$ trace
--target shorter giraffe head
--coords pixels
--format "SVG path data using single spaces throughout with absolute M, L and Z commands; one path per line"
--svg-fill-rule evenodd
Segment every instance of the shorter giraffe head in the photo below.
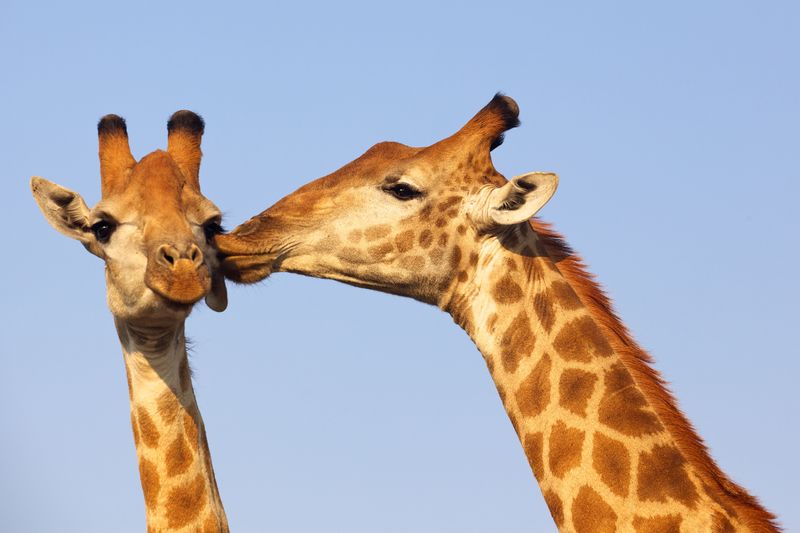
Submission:
M 98 124 L 102 200 L 90 210 L 80 195 L 40 177 L 32 177 L 31 184 L 33 195 L 48 222 L 58 231 L 81 242 L 87 250 L 105 261 L 108 304 L 114 316 L 125 319 L 184 319 L 195 302 L 204 297 L 212 309 L 222 311 L 228 305 L 224 281 L 219 269 L 214 239 L 221 230 L 219 209 L 201 193 L 199 185 L 200 145 L 204 124 L 201 117 L 189 111 L 177 111 L 168 121 L 168 151 L 156 150 L 137 162 L 130 152 L 125 121 L 116 115 L 106 115 Z
M 221 252 L 228 256 L 222 264 L 227 276 L 244 283 L 261 280 L 273 271 L 287 271 L 339 280 L 360 286 L 410 296 L 429 303 L 439 303 L 444 291 L 458 275 L 463 277 L 466 263 L 477 260 L 477 254 L 467 258 L 466 250 L 475 250 L 474 241 L 495 236 L 531 218 L 549 199 L 557 187 L 557 176 L 547 173 L 528 173 L 508 181 L 492 165 L 490 151 L 500 145 L 505 131 L 518 125 L 518 106 L 510 97 L 497 95 L 455 134 L 426 148 L 416 148 L 397 143 L 386 142 L 375 145 L 362 156 L 333 173 L 303 187 L 217 241 Z

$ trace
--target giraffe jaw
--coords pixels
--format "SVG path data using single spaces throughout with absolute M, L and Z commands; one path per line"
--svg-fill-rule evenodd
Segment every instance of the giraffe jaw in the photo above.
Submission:
M 274 270 L 275 254 L 255 254 L 253 255 L 233 255 L 222 258 L 221 265 L 222 271 L 226 278 L 238 283 L 248 284 L 260 281 L 268 277 Z

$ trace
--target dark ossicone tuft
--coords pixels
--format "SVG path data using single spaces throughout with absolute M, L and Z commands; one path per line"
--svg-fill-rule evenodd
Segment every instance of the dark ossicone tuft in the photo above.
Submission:
M 184 130 L 189 132 L 194 135 L 202 135 L 204 132 L 204 121 L 201 116 L 191 111 L 185 110 L 181 110 L 174 113 L 170 118 L 167 125 L 168 133 L 172 133 L 177 130 Z
M 501 116 L 505 124 L 505 129 L 508 130 L 520 126 L 519 115 L 519 105 L 510 97 L 498 92 L 489 103 L 487 107 Z
M 104 135 L 121 134 L 127 137 L 126 121 L 120 116 L 113 114 L 109 114 L 102 117 L 98 123 L 97 127 L 98 131 L 98 135 Z
M 518 117 L 519 113 L 519 106 L 513 99 L 498 92 L 486 107 L 499 115 L 504 124 L 504 131 L 520 126 L 520 122 Z M 503 143 L 505 137 L 504 133 L 500 133 L 492 142 L 490 146 L 490 152 Z

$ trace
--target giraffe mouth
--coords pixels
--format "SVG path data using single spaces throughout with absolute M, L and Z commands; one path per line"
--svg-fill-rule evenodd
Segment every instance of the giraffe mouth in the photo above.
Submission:
M 235 255 L 225 256 L 221 258 L 221 269 L 226 278 L 238 283 L 254 283 L 264 279 L 270 275 L 274 270 L 275 254 L 255 254 L 251 255 Z

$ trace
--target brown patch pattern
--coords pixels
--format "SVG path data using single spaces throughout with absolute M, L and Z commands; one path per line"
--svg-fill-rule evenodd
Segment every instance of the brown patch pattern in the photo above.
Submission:
M 540 432 L 526 434 L 523 440 L 523 447 L 530 466 L 537 479 L 541 479 L 544 474 L 543 453 L 543 434 Z
M 380 225 L 373 226 L 364 230 L 364 235 L 367 241 L 371 242 L 385 237 L 389 235 L 391 231 L 391 226 L 387 224 L 382 224 Z
M 147 411 L 141 406 L 137 408 L 137 417 L 139 424 L 139 432 L 141 439 L 145 445 L 151 448 L 155 448 L 158 444 L 160 436 L 159 432 Z
M 197 452 L 199 441 L 199 432 L 196 420 L 188 412 L 184 412 L 183 418 L 184 430 L 188 444 L 194 452 Z
M 680 533 L 680 527 L 683 519 L 678 515 L 667 515 L 665 516 L 658 516 L 646 518 L 637 516 L 634 517 L 633 524 L 636 533 Z
M 539 322 L 548 334 L 551 331 L 556 319 L 555 310 L 549 291 L 545 290 L 544 292 L 537 293 L 534 299 L 533 306 L 539 320 Z
M 186 472 L 193 460 L 192 453 L 187 445 L 186 441 L 183 434 L 179 434 L 167 449 L 165 456 L 167 475 L 171 477 Z
M 492 295 L 495 301 L 502 304 L 510 304 L 518 302 L 522 298 L 523 294 L 521 287 L 508 275 L 504 275 L 495 285 L 492 291 Z
M 179 408 L 177 399 L 172 391 L 168 389 L 160 395 L 157 401 L 157 407 L 158 415 L 165 424 L 172 424 L 177 417 Z
M 423 249 L 427 249 L 431 245 L 433 238 L 432 232 L 426 229 L 421 232 L 419 236 L 419 244 Z
M 617 516 L 609 504 L 606 503 L 598 493 L 588 486 L 584 485 L 580 489 L 572 505 L 572 520 L 576 533 L 614 533 L 617 531 L 616 524 Z
M 724 514 L 718 512 L 714 514 L 713 520 L 712 529 L 714 533 L 735 533 L 736 529 L 730 521 Z
M 554 299 L 562 309 L 569 310 L 577 309 L 581 307 L 582 303 L 575 292 L 569 284 L 564 281 L 555 281 L 549 286 L 550 293 Z
M 550 403 L 550 383 L 551 359 L 549 354 L 545 353 L 522 383 L 520 387 L 517 391 L 515 397 L 519 410 L 523 416 L 532 417 L 541 413 Z
M 530 356 L 535 346 L 536 338 L 531 330 L 529 317 L 523 310 L 510 324 L 500 339 L 501 357 L 504 369 L 508 372 L 515 372 L 522 358 Z
M 174 528 L 179 528 L 184 527 L 196 519 L 206 504 L 206 486 L 202 474 L 198 474 L 194 479 L 173 489 L 169 494 L 166 503 L 165 508 L 169 527 Z
M 580 416 L 586 416 L 586 409 L 588 402 L 594 391 L 595 385 L 598 380 L 597 376 L 589 372 L 578 369 L 566 369 L 562 374 L 559 381 L 559 404 L 566 409 Z
M 406 252 L 412 248 L 414 241 L 415 234 L 413 230 L 407 230 L 398 234 L 395 238 L 395 244 L 397 248 L 398 252 Z
M 389 242 L 386 242 L 367 248 L 367 251 L 370 257 L 374 260 L 382 259 L 385 256 L 393 251 L 393 245 Z
M 604 395 L 600 402 L 598 416 L 600 422 L 626 435 L 637 437 L 657 433 L 664 429 L 655 414 L 650 408 L 645 398 L 636 385 L 627 369 L 620 363 L 616 363 L 605 373 L 605 388 Z
M 561 528 L 564 521 L 563 504 L 561 500 L 555 492 L 551 490 L 547 490 L 542 493 L 546 503 L 550 511 L 554 521 L 557 527 Z
M 589 362 L 593 356 L 600 357 L 606 357 L 612 355 L 613 351 L 610 345 L 593 319 L 588 316 L 582 316 L 567 323 L 558 334 L 553 344 L 560 356 L 567 360 L 572 360 L 584 362 Z
M 140 480 L 142 485 L 146 508 L 151 509 L 157 504 L 158 497 L 160 490 L 160 482 L 156 467 L 152 462 L 144 458 L 140 458 L 139 463 Z
M 616 494 L 623 497 L 628 496 L 631 468 L 629 452 L 622 443 L 599 433 L 595 433 L 592 453 L 593 467 L 605 484 Z
M 638 498 L 643 501 L 666 502 L 669 497 L 690 507 L 694 507 L 698 494 L 685 469 L 686 461 L 678 449 L 670 445 L 655 445 L 650 452 L 642 452 L 639 459 L 638 472 Z
M 563 421 L 558 421 L 553 426 L 551 430 L 548 446 L 548 459 L 550 470 L 557 478 L 562 479 L 566 473 L 579 465 L 581 457 L 582 448 L 585 436 L 585 432 L 575 428 L 569 428 Z

